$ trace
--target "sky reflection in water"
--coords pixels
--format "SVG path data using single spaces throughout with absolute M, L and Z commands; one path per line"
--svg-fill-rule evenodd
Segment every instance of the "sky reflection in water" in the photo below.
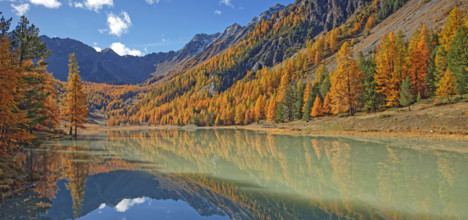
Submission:
M 465 206 L 468 202 L 468 170 L 468 154 L 437 150 L 427 150 L 431 148 L 443 148 L 467 152 L 467 142 L 388 138 L 359 138 L 319 137 L 275 135 L 241 130 L 220 130 L 191 131 L 171 130 L 110 132 L 85 140 L 45 143 L 42 149 L 28 152 L 28 165 L 42 174 L 42 179 L 35 183 L 34 190 L 7 201 L 2 207 L 0 217 L 10 216 L 31 218 L 39 216 L 57 219 L 77 218 L 88 219 L 144 219 L 148 218 L 171 219 L 258 219 L 271 218 L 298 219 L 347 218 L 386 219 L 396 217 L 401 219 L 440 218 L 468 219 L 468 212 Z

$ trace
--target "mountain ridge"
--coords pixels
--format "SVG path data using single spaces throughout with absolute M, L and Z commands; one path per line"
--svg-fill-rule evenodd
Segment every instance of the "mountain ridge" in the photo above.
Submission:
M 152 77 L 166 74 L 170 72 L 178 73 L 185 70 L 187 67 L 194 66 L 218 54 L 228 48 L 240 42 L 246 35 L 256 24 L 264 19 L 269 19 L 269 15 L 284 9 L 286 7 L 278 4 L 253 19 L 248 25 L 244 27 L 236 23 L 229 26 L 222 32 L 211 34 L 202 33 L 196 34 L 184 47 L 179 50 L 175 51 L 151 53 L 143 56 L 136 56 L 128 55 L 120 56 L 110 48 L 103 49 L 102 51 L 97 51 L 92 47 L 74 39 L 43 36 L 40 37 L 52 51 L 51 57 L 45 60 L 49 63 L 47 70 L 53 74 L 59 80 L 66 81 L 68 74 L 68 54 L 75 53 L 80 67 L 82 80 L 93 82 L 116 84 L 132 84 L 144 82 Z

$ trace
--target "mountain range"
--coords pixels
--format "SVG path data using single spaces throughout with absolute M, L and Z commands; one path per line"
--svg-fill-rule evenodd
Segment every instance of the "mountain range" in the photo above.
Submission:
M 55 78 L 63 81 L 67 80 L 68 72 L 68 55 L 75 52 L 80 69 L 80 74 L 83 80 L 93 82 L 117 84 L 132 84 L 142 82 L 154 76 L 162 75 L 173 72 L 176 73 L 205 61 L 238 43 L 261 21 L 270 19 L 272 15 L 285 9 L 285 6 L 278 4 L 253 19 L 248 25 L 244 26 L 235 23 L 225 29 L 222 33 L 208 34 L 197 34 L 181 49 L 176 51 L 153 53 L 141 57 L 128 55 L 124 56 L 119 55 L 109 48 L 103 50 L 99 52 L 92 47 L 79 41 L 67 38 L 62 38 L 43 36 L 40 37 L 46 44 L 48 49 L 52 50 L 51 56 L 45 61 L 49 64 L 47 70 L 53 74 Z

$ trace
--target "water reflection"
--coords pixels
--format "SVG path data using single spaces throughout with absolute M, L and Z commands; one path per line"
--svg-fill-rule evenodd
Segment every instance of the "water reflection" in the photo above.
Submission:
M 400 219 L 405 218 L 424 219 L 467 219 L 468 190 L 467 155 L 458 153 L 415 150 L 400 146 L 407 144 L 412 146 L 425 145 L 467 145 L 463 142 L 443 142 L 412 140 L 359 140 L 344 138 L 330 138 L 274 135 L 240 130 L 201 130 L 192 132 L 176 130 L 160 130 L 145 132 L 128 131 L 112 132 L 86 140 L 51 143 L 31 152 L 29 165 L 42 174 L 41 180 L 35 183 L 33 190 L 2 204 L 0 217 L 44 217 L 58 219 L 83 217 L 87 219 L 118 218 L 123 212 L 129 220 L 153 215 L 159 211 L 178 210 L 179 214 L 187 213 L 185 217 L 179 215 L 171 218 L 193 218 L 203 216 L 214 218 L 249 219 L 320 219 L 324 218 L 383 219 Z

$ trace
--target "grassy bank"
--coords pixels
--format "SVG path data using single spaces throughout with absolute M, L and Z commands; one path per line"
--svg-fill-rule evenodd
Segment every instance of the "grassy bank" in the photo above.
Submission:
M 468 139 L 468 101 L 438 105 L 433 105 L 431 99 L 420 103 L 413 104 L 410 111 L 408 108 L 397 108 L 389 109 L 385 111 L 372 113 L 360 112 L 353 116 L 337 116 L 319 117 L 307 122 L 302 120 L 285 123 L 273 123 L 262 121 L 244 126 L 231 126 L 199 127 L 192 125 L 180 127 L 170 125 L 160 126 L 105 126 L 104 123 L 98 123 L 88 124 L 86 130 L 81 130 L 81 134 L 85 135 L 104 131 L 115 130 L 131 130 L 154 129 L 202 129 L 225 128 L 238 128 L 264 131 L 274 133 L 296 135 L 349 135 L 372 136 L 394 136 L 417 137 L 451 138 L 460 139 Z
M 459 102 L 450 104 L 436 105 L 429 103 L 418 103 L 411 106 L 411 111 L 407 108 L 399 108 L 389 109 L 383 112 L 369 113 L 361 112 L 352 117 L 348 116 L 322 117 L 314 119 L 308 122 L 304 121 L 295 121 L 287 123 L 278 123 L 259 122 L 245 127 L 249 129 L 267 130 L 281 133 L 312 134 L 324 135 L 337 134 L 349 134 L 379 136 L 408 136 L 441 137 L 468 139 L 468 102 Z

